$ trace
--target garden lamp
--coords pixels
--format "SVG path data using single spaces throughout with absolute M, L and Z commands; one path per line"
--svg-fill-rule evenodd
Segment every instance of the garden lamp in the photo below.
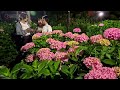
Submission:
M 98 11 L 98 16 L 101 17 L 105 16 L 104 15 L 104 12 L 100 11 L 99 13 Z
M 106 14 L 102 11 L 97 11 L 97 15 L 98 19 L 100 19 L 102 22 L 103 16 Z

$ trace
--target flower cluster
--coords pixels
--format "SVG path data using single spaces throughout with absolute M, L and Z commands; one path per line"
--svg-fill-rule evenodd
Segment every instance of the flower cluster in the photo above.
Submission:
M 79 42 L 75 41 L 69 41 L 68 40 L 67 45 L 71 46 L 71 47 L 79 44 Z
M 66 52 L 61 52 L 57 51 L 55 54 L 55 60 L 61 60 L 61 62 L 68 62 L 68 53 Z
M 42 33 L 37 33 L 33 35 L 32 38 L 33 40 L 36 39 L 40 38 L 42 35 Z
M 40 60 L 50 60 L 54 59 L 55 55 L 52 51 L 51 53 L 49 48 L 43 48 L 39 49 L 39 50 L 36 55 L 38 57 L 39 57 Z
M 71 39 L 75 38 L 74 37 L 72 32 L 68 32 L 64 34 L 64 36 L 70 38 Z
M 99 61 L 101 60 L 95 57 L 88 57 L 84 59 L 83 62 L 86 66 L 88 68 L 96 69 L 102 67 L 102 63 Z
M 84 33 L 82 33 L 82 34 L 75 37 L 74 38 L 75 41 L 81 42 L 85 42 L 89 40 L 89 37 Z
M 117 79 L 117 76 L 113 69 L 108 67 L 101 67 L 101 68 L 89 70 L 91 71 L 85 75 L 84 78 L 85 79 Z
M 31 54 L 27 56 L 25 60 L 27 62 L 33 62 L 34 60 L 34 54 Z
M 59 36 L 62 37 L 64 36 L 64 33 L 60 33 Z
M 79 28 L 75 28 L 74 27 L 73 32 L 81 32 L 81 29 Z
M 52 35 L 52 32 L 44 32 L 43 35 Z
M 56 30 L 52 31 L 52 34 L 61 34 L 63 32 L 60 30 Z
M 102 45 L 109 46 L 111 44 L 109 40 L 105 39 L 101 39 L 96 42 Z
M 75 39 L 79 34 L 78 33 L 74 33 L 73 36 Z
M 35 47 L 35 44 L 33 42 L 29 42 L 31 43 L 28 43 L 21 47 L 21 51 L 26 51 L 31 48 Z
M 98 40 L 103 39 L 102 35 L 98 34 L 100 35 L 95 35 L 90 37 L 91 44 L 92 43 L 96 43 Z
M 97 26 L 105 26 L 103 25 L 105 24 L 101 23 Z
M 57 40 L 55 40 L 51 38 L 47 39 L 46 42 L 50 44 L 50 48 L 52 49 L 56 49 L 59 50 L 63 48 L 66 48 L 67 43 L 65 42 L 61 42 Z
M 109 28 L 105 30 L 103 34 L 105 38 L 115 40 L 119 40 L 120 38 L 120 29 L 118 28 Z
M 72 53 L 76 51 L 76 49 L 80 46 L 74 46 L 68 49 L 68 53 Z

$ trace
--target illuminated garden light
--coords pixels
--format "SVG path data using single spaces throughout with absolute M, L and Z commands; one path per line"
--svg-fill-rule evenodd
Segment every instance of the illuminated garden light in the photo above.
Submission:
M 99 12 L 98 15 L 100 17 L 104 16 L 104 12 Z

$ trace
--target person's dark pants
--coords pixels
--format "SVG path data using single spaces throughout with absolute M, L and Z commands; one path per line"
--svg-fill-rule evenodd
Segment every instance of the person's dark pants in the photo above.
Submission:
M 20 51 L 20 48 L 26 44 L 27 43 L 32 42 L 32 36 L 28 35 L 30 36 L 23 36 L 23 37 L 19 35 L 16 35 L 15 39 L 15 43 L 16 45 L 17 51 Z
M 28 35 L 30 36 L 25 36 L 23 37 L 23 41 L 24 45 L 27 43 L 32 42 L 32 36 Z
M 17 47 L 18 54 L 15 60 L 16 61 L 11 62 L 10 67 L 11 68 L 15 66 L 16 64 L 22 62 L 20 61 L 26 57 L 26 53 L 24 53 L 20 51 L 21 47 L 25 45 L 27 43 L 32 42 L 32 36 L 28 35 L 30 36 L 26 36 L 22 37 L 18 35 L 15 37 L 15 43 Z

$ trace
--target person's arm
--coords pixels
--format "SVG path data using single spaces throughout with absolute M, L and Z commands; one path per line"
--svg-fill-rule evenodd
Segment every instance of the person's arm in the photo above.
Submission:
M 49 24 L 48 28 L 48 32 L 52 32 L 52 28 Z
M 16 24 L 16 34 L 19 35 L 26 36 L 27 32 L 24 30 L 22 30 L 22 28 L 19 22 L 17 23 Z
M 43 26 L 42 33 L 44 33 L 48 32 L 48 28 L 45 26 Z

